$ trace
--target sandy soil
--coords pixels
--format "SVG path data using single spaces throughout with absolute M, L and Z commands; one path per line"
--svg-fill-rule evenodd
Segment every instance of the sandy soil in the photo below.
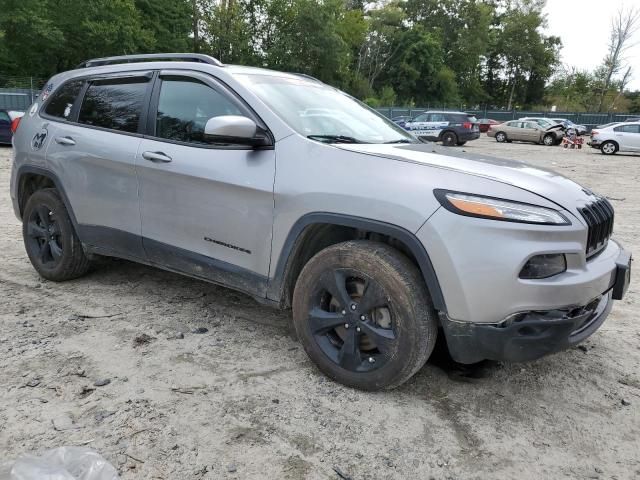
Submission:
M 634 279 L 625 301 L 618 302 L 606 324 L 583 346 L 525 365 L 492 363 L 460 370 L 441 351 L 405 386 L 389 393 L 361 393 L 331 382 L 316 370 L 288 331 L 289 314 L 258 305 L 252 299 L 226 289 L 124 261 L 103 259 L 87 277 L 61 284 L 41 280 L 30 265 L 22 245 L 20 225 L 12 213 L 9 196 L 10 148 L 0 148 L 0 462 L 28 452 L 66 445 L 87 445 L 97 450 L 119 469 L 124 479 L 262 478 L 317 479 L 441 479 L 638 478 L 640 474 L 640 283 Z M 554 168 L 609 197 L 617 210 L 616 238 L 640 255 L 640 156 L 621 155 L 609 159 L 592 150 L 564 151 L 560 148 L 520 144 L 501 145 L 484 137 L 464 149 L 524 160 Z M 209 330 L 203 334 L 191 333 L 200 326 Z

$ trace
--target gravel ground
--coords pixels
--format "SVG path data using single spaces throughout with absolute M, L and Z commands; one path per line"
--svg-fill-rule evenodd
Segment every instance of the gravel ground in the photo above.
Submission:
M 581 478 L 623 479 L 640 477 L 640 287 L 635 278 L 625 300 L 616 304 L 608 322 L 582 346 L 529 364 L 486 363 L 472 368 L 459 368 L 440 350 L 409 383 L 392 392 L 364 393 L 333 384 L 315 369 L 288 330 L 289 314 L 261 306 L 242 294 L 162 271 L 119 260 L 102 259 L 87 277 L 61 284 L 44 281 L 33 271 L 22 246 L 20 225 L 12 213 L 8 191 L 11 149 L 0 147 L 0 464 L 21 454 L 66 445 L 88 445 L 103 454 L 126 479 L 262 478 L 309 479 L 498 479 Z M 607 158 L 592 150 L 573 151 L 527 144 L 498 144 L 484 137 L 463 147 L 468 151 L 524 160 L 556 169 L 610 198 L 617 211 L 616 238 L 640 256 L 640 157 L 625 154 Z M 201 326 L 207 333 L 193 333 Z

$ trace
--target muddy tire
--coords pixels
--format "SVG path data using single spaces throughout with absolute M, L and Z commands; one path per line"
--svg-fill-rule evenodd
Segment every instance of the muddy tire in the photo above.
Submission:
M 296 283 L 293 300 L 293 319 L 296 332 L 306 352 L 321 371 L 331 378 L 350 387 L 366 390 L 391 389 L 404 383 L 424 365 L 433 350 L 437 334 L 437 317 L 420 271 L 406 256 L 386 244 L 369 241 L 349 241 L 328 247 L 317 254 L 305 265 Z
M 75 232 L 66 208 L 58 193 L 55 189 L 43 189 L 35 192 L 27 201 L 23 215 L 23 239 L 27 254 L 35 270 L 46 279 L 54 281 L 63 281 L 73 279 L 84 275 L 90 267 L 90 263 Z

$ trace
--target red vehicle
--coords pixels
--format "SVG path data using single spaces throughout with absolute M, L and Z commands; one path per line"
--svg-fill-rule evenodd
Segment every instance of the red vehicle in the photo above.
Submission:
M 497 125 L 503 123 L 492 119 L 483 118 L 478 121 L 480 130 L 480 132 L 486 132 L 489 130 L 490 126 L 495 125 Z

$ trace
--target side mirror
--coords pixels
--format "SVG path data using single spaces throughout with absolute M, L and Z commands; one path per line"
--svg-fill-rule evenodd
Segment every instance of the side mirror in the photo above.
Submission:
M 268 145 L 269 141 L 267 136 L 263 134 L 258 134 L 259 129 L 255 122 L 247 117 L 234 115 L 224 115 L 211 118 L 207 121 L 204 131 L 204 135 L 207 139 L 222 143 L 227 143 L 256 146 Z

